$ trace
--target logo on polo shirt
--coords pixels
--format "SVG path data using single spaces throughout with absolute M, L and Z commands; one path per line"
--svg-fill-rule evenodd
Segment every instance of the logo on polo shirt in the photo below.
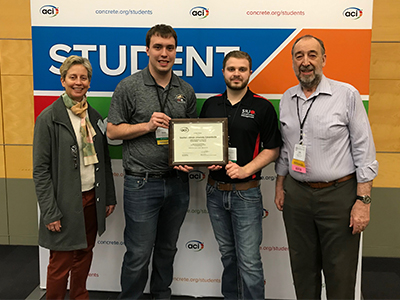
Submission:
M 175 95 L 177 96 L 175 97 L 178 103 L 186 103 L 186 97 L 182 94 L 177 94 L 179 95 Z
M 250 109 L 242 109 L 241 117 L 250 118 L 254 119 L 255 115 L 255 111 Z

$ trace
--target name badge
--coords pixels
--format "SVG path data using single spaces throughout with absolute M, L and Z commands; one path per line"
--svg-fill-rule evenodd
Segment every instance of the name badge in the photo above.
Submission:
M 295 144 L 294 150 L 294 154 L 293 158 L 297 160 L 302 161 L 304 162 L 306 157 L 306 146 L 298 144 Z
M 306 153 L 306 146 L 298 144 L 295 144 L 294 151 L 294 153 L 292 163 L 292 170 L 293 170 L 300 173 L 306 173 L 306 167 L 305 163 Z
M 229 147 L 228 150 L 228 159 L 233 162 L 236 163 L 237 161 L 237 148 Z
M 158 127 L 155 133 L 157 142 L 157 145 L 167 145 L 169 144 L 168 135 L 168 129 L 160 127 Z

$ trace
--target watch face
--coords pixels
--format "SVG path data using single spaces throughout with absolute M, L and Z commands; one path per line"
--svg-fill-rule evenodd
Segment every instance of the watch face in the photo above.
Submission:
M 371 199 L 372 200 L 370 196 L 366 196 L 365 195 L 364 200 L 363 202 L 367 204 L 371 203 Z
M 372 200 L 370 196 L 366 195 L 364 196 L 357 196 L 357 199 L 362 201 L 364 204 L 368 204 L 371 203 L 371 199 Z

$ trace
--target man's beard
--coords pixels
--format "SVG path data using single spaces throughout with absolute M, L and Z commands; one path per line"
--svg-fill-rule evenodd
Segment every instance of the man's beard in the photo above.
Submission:
M 226 79 L 225 78 L 225 82 L 228 87 L 232 90 L 241 90 L 247 87 L 248 81 L 247 79 L 247 81 L 243 81 L 242 84 L 238 85 L 235 85 L 231 84 L 230 80 Z
M 299 68 L 299 71 L 297 75 L 296 76 L 298 79 L 300 83 L 303 88 L 308 89 L 312 88 L 316 86 L 320 83 L 322 76 L 322 74 L 316 73 L 314 71 L 314 76 L 307 76 L 301 77 L 301 72 L 304 71 L 308 71 L 315 70 L 315 68 L 306 68 L 302 67 L 304 68 Z

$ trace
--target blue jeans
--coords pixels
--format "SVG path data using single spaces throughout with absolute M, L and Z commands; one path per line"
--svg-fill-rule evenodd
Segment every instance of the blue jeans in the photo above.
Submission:
M 181 175 L 163 179 L 144 178 L 125 175 L 124 188 L 124 211 L 126 224 L 124 234 L 124 238 L 126 249 L 122 266 L 121 281 L 122 292 L 119 296 L 120 299 L 141 299 L 148 279 L 148 269 L 151 255 L 153 251 L 150 291 L 153 299 L 170 299 L 171 291 L 169 287 L 173 279 L 173 262 L 177 250 L 176 245 L 180 229 L 187 211 L 189 202 L 189 187 L 187 175 L 179 173 Z
M 219 245 L 219 250 L 222 256 L 221 260 L 224 268 L 222 276 L 222 293 L 225 299 L 264 299 L 264 277 L 260 252 L 260 247 L 262 239 L 262 195 L 259 187 L 249 189 L 245 191 L 220 191 L 214 186 L 207 184 L 207 206 L 215 237 Z

